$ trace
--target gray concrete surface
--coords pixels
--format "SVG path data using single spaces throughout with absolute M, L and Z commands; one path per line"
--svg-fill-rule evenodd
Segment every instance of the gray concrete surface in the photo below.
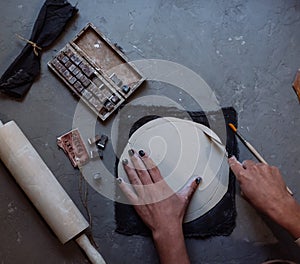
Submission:
M 296 72 L 300 65 L 300 1 L 290 0 L 243 1 L 239 0 L 217 1 L 160 1 L 116 0 L 110 1 L 78 0 L 79 14 L 66 30 L 63 35 L 42 57 L 42 74 L 21 103 L 0 95 L 0 118 L 4 121 L 15 120 L 19 125 L 83 213 L 85 212 L 80 200 L 78 185 L 80 174 L 78 170 L 74 170 L 62 151 L 56 147 L 56 137 L 71 129 L 77 100 L 61 82 L 48 70 L 46 63 L 88 22 L 92 22 L 113 41 L 122 46 L 129 59 L 158 59 L 169 60 L 184 65 L 203 77 L 216 94 L 221 106 L 234 106 L 238 113 L 240 131 L 263 155 L 268 162 L 280 168 L 287 183 L 294 192 L 296 198 L 300 199 L 300 173 L 299 156 L 300 106 L 291 85 Z M 0 163 L 0 263 L 7 264 L 30 263 L 88 263 L 86 257 L 74 242 L 61 245 L 4 166 Z M 237 194 L 237 207 L 238 211 L 237 226 L 230 237 L 217 237 L 204 240 L 188 238 L 186 242 L 192 263 L 260 263 L 269 259 L 281 258 L 300 262 L 300 252 L 287 233 L 270 221 L 260 216 Z M 100 251 L 108 263 L 159 263 L 151 239 L 137 236 L 128 237 L 115 233 L 113 202 L 99 194 L 89 187 L 89 205 L 93 218 L 93 233 Z M 28 37 L 43 1 L 34 0 L 16 1 L 0 1 L 0 25 L 1 29 L 0 46 L 0 73 L 3 73 L 25 44 L 15 37 L 16 33 Z M 160 82 L 148 81 L 133 99 L 148 95 L 164 95 L 188 108 L 194 107 L 191 98 Z M 112 171 L 114 163 L 114 153 L 110 142 L 105 152 L 105 164 Z M 98 123 L 95 130 L 110 134 L 114 117 L 104 124 Z M 253 158 L 240 144 L 240 160 Z

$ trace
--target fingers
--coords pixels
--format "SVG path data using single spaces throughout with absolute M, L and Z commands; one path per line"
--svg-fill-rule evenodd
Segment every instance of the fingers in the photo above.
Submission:
M 124 169 L 131 184 L 132 184 L 138 195 L 143 195 L 143 186 L 141 181 L 134 167 L 133 166 L 128 164 L 128 160 L 126 159 L 125 158 L 122 162 Z
M 134 167 L 128 164 L 128 160 L 127 159 L 124 159 L 123 161 L 122 159 L 122 163 L 125 171 L 131 184 L 136 185 L 142 185 L 142 183 Z
M 132 163 L 139 178 L 142 184 L 145 185 L 151 184 L 153 183 L 149 173 L 145 165 L 141 159 L 133 149 L 130 149 L 128 152 L 129 155 Z
M 191 200 L 193 196 L 193 195 L 197 189 L 197 188 L 202 181 L 202 178 L 200 177 L 196 177 L 198 178 L 194 179 L 187 184 L 182 191 L 179 192 L 179 195 L 184 198 L 187 205 L 188 205 Z
M 132 204 L 137 204 L 138 202 L 138 198 L 137 196 L 129 187 L 121 178 L 117 178 L 117 183 L 118 183 L 120 188 L 125 195 Z
M 228 162 L 231 169 L 237 178 L 239 180 L 242 175 L 243 174 L 245 170 L 241 163 L 234 157 L 236 156 L 232 156 L 232 157 L 228 159 Z
M 253 166 L 257 164 L 258 163 L 253 162 L 255 161 L 250 160 L 246 160 L 242 162 L 242 166 L 246 169 Z
M 162 177 L 160 172 L 158 168 L 151 158 L 149 157 L 147 153 L 146 153 L 142 150 L 140 150 L 139 153 L 139 155 L 152 179 L 152 180 L 154 183 L 163 180 L 163 177 Z

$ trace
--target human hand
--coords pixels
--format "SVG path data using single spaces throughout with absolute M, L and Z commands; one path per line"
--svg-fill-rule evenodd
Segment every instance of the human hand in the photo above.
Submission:
M 268 216 L 288 230 L 295 238 L 300 236 L 300 208 L 293 197 L 288 192 L 284 181 L 278 168 L 260 163 L 256 163 L 250 160 L 247 160 L 242 163 L 238 162 L 235 157 L 231 157 L 229 160 L 230 167 L 239 182 L 243 196 L 256 208 Z
M 150 229 L 157 247 L 160 257 L 162 263 L 189 263 L 184 243 L 182 228 L 183 219 L 190 200 L 202 179 L 199 177 L 189 182 L 180 192 L 176 193 L 170 188 L 163 178 L 159 170 L 150 157 L 141 149 L 138 154 L 133 150 L 129 150 L 130 161 L 126 160 L 121 161 L 130 182 L 134 186 L 134 191 L 120 178 L 117 179 L 121 189 L 130 201 L 141 218 Z
M 122 161 L 125 171 L 131 184 L 133 185 L 135 192 L 130 189 L 129 186 L 119 179 L 121 189 L 133 205 L 139 215 L 152 232 L 169 229 L 173 226 L 177 228 L 181 226 L 182 224 L 185 213 L 192 196 L 201 180 L 201 178 L 198 178 L 190 182 L 182 191 L 175 193 L 168 185 L 163 178 L 159 170 L 150 157 L 142 150 L 137 153 L 133 150 L 129 150 L 130 161 L 126 160 Z

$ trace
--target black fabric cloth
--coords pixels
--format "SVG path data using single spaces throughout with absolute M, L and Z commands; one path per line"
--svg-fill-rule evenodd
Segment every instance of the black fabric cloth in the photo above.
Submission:
M 62 32 L 67 22 L 77 13 L 78 9 L 64 0 L 46 0 L 40 11 L 37 19 L 34 25 L 31 36 L 29 40 L 37 44 L 37 46 L 43 49 L 49 47 L 57 38 Z M 40 72 L 40 65 L 41 51 L 37 48 L 38 56 L 34 53 L 32 45 L 28 43 L 26 45 L 18 56 L 1 77 L 0 82 L 0 91 L 7 94 L 12 97 L 17 98 L 23 98 L 26 94 Z
M 235 226 L 236 213 L 235 200 L 235 177 L 230 170 L 229 179 L 228 190 L 224 196 L 218 204 L 208 212 L 202 216 L 188 223 L 183 224 L 183 229 L 185 237 L 191 237 L 206 238 L 212 236 L 217 236 L 222 235 L 226 236 L 231 234 Z M 116 202 L 115 207 L 116 232 L 127 235 L 140 235 L 147 236 L 151 235 L 150 231 L 142 221 L 135 211 L 133 206 Z M 226 124 L 226 137 L 227 135 L 226 146 L 229 156 L 235 155 L 238 158 L 238 150 L 236 138 L 233 133 L 228 127 L 228 123 L 232 123 L 237 127 L 237 115 L 235 110 L 231 107 L 228 108 L 223 108 L 222 110 Z M 210 115 L 209 121 L 211 125 L 211 120 L 215 120 L 215 122 L 219 122 L 218 118 L 215 118 L 215 113 L 213 112 L 208 113 L 200 112 L 188 112 L 193 121 L 203 124 L 209 127 L 208 118 L 206 118 Z M 160 117 L 156 115 L 148 115 L 135 122 L 130 131 L 129 136 L 137 129 L 149 121 Z M 173 111 L 166 110 L 163 116 L 170 116 L 179 117 L 177 110 Z M 120 190 L 117 186 L 116 195 L 122 195 Z M 118 160 L 116 162 L 116 177 L 117 173 Z M 137 113 L 140 110 L 136 109 Z

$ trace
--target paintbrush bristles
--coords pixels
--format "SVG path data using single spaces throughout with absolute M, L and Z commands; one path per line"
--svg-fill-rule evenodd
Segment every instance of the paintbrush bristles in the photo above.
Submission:
M 237 128 L 231 123 L 228 124 L 231 129 L 235 132 L 237 131 Z

